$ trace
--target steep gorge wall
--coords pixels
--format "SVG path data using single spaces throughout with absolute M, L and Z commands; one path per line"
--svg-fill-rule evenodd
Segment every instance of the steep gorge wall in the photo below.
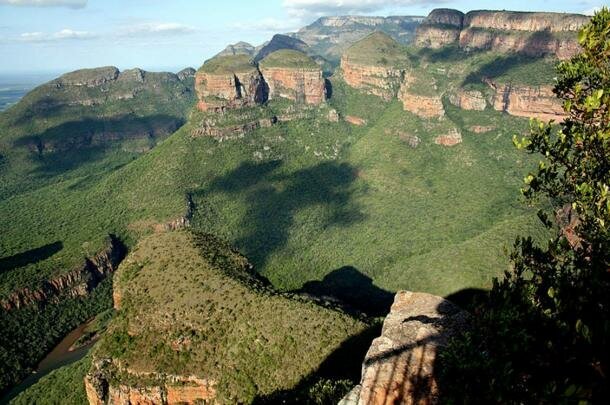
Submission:
M 590 20 L 588 16 L 573 14 L 494 11 L 472 11 L 464 15 L 457 10 L 439 9 L 433 11 L 417 30 L 415 43 L 420 46 L 438 48 L 448 45 L 455 45 L 468 50 L 493 50 L 499 52 L 521 53 L 531 56 L 553 55 L 561 59 L 567 59 L 578 53 L 579 49 L 576 32 Z
M 222 110 L 226 108 L 236 108 L 250 105 L 259 104 L 267 100 L 267 89 L 263 78 L 258 68 L 254 68 L 243 72 L 215 73 L 197 72 L 195 76 L 195 87 L 198 97 L 198 109 L 202 111 L 215 110 Z
M 74 297 L 87 295 L 92 290 L 106 277 L 117 269 L 126 252 L 125 248 L 119 240 L 111 236 L 108 240 L 106 247 L 94 257 L 85 260 L 83 265 L 67 273 L 45 281 L 36 289 L 25 288 L 12 293 L 6 298 L 0 301 L 0 307 L 8 311 L 39 303 L 45 303 L 60 299 L 61 295 Z
M 551 86 L 540 86 L 536 87 L 520 86 L 514 86 L 510 84 L 497 84 L 488 80 L 488 85 L 494 89 L 494 94 L 491 101 L 493 108 L 498 111 L 502 111 L 514 116 L 523 117 L 527 118 L 532 117 L 545 121 L 553 120 L 557 121 L 561 121 L 566 115 L 561 102 L 554 93 Z
M 403 79 L 405 74 L 405 70 L 390 66 L 370 65 L 365 65 L 352 62 L 345 55 L 341 60 L 341 66 L 343 78 L 347 84 L 354 88 L 360 89 L 389 101 L 397 95 L 398 88 Z
M 324 78 L 320 69 L 285 68 L 277 67 L 263 67 L 261 70 L 269 89 L 269 99 L 281 97 L 297 102 L 316 105 L 323 103 L 326 98 L 326 91 Z
M 285 98 L 297 102 L 302 102 L 308 104 L 321 104 L 326 100 L 325 82 L 321 69 L 310 69 L 279 67 L 253 67 L 252 69 L 244 72 L 217 73 L 197 72 L 195 80 L 195 86 L 198 97 L 198 110 L 203 111 L 210 111 L 221 112 L 226 110 L 262 104 L 272 98 Z

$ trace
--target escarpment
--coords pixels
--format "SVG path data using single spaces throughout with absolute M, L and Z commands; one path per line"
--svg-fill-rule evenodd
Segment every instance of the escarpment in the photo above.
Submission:
M 567 59 L 575 55 L 579 50 L 576 32 L 589 20 L 588 16 L 573 14 L 526 12 L 492 11 L 472 11 L 464 15 L 460 11 L 445 9 L 438 9 L 432 11 L 417 30 L 415 42 L 417 45 L 438 48 L 448 45 L 454 45 L 467 50 L 493 50 L 497 52 L 520 53 L 532 56 L 553 55 L 561 59 Z
M 403 47 L 387 35 L 381 32 L 374 32 L 350 47 L 343 55 L 341 59 L 341 67 L 343 79 L 350 86 L 382 98 L 387 101 L 395 97 L 409 65 L 407 54 Z
M 85 296 L 90 292 L 105 278 L 117 269 L 126 252 L 124 245 L 115 236 L 108 236 L 104 249 L 94 256 L 86 259 L 82 265 L 66 273 L 44 281 L 39 288 L 26 288 L 15 291 L 0 301 L 0 307 L 8 311 L 36 304 L 43 304 L 56 301 L 66 296 L 70 297 Z
M 422 118 L 437 118 L 442 117 L 446 114 L 444 108 L 441 96 L 429 85 L 425 86 L 426 92 L 421 91 L 424 87 L 417 83 L 412 76 L 407 76 L 401 85 L 398 95 L 398 99 L 403 103 L 404 110 L 412 113 Z
M 528 118 L 531 117 L 546 121 L 552 120 L 561 121 L 566 115 L 561 102 L 553 92 L 552 86 L 530 86 L 507 84 L 499 84 L 492 81 L 487 81 L 487 84 L 493 89 L 492 104 L 494 109 L 498 111 L 502 111 L 515 116 Z
M 326 100 L 326 87 L 321 68 L 309 57 L 300 51 L 284 49 L 271 53 L 261 61 L 260 66 L 261 71 L 269 89 L 269 99 L 273 99 L 279 97 L 288 99 L 296 102 L 315 105 L 320 104 Z
M 433 49 L 437 49 L 447 45 L 456 43 L 459 39 L 461 30 L 463 26 L 464 14 L 458 10 L 446 9 L 434 9 L 424 21 L 416 30 L 415 45 L 422 47 L 428 47 Z
M 469 315 L 451 302 L 430 294 L 402 291 L 397 293 L 390 311 L 384 321 L 381 336 L 373 340 L 363 362 L 361 382 L 339 404 L 344 405 L 422 404 L 438 403 L 439 399 L 438 369 L 437 365 L 439 354 L 448 343 L 451 337 L 468 327 Z
M 257 66 L 251 63 L 248 55 L 238 54 L 218 56 L 208 61 L 200 68 L 195 77 L 195 87 L 198 97 L 198 109 L 202 111 L 221 111 L 225 109 L 236 108 L 263 103 L 267 98 L 267 87 Z
M 258 64 L 251 61 L 248 56 L 243 54 L 219 56 L 207 61 L 196 74 L 196 89 L 199 101 L 198 106 L 199 111 L 213 111 L 218 112 L 263 104 L 273 98 L 286 98 L 296 102 L 308 104 L 321 104 L 325 99 L 325 83 L 320 66 L 304 53 L 296 50 L 283 49 L 269 54 Z

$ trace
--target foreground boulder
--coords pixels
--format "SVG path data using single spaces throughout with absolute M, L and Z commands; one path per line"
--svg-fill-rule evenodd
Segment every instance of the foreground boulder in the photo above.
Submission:
M 450 337 L 467 327 L 468 314 L 452 303 L 442 298 L 428 294 L 403 291 L 397 293 L 390 311 L 384 322 L 381 336 L 373 341 L 363 363 L 361 383 L 339 403 L 343 405 L 425 404 L 437 403 L 439 399 L 439 392 L 435 365 L 439 351 L 447 344 Z

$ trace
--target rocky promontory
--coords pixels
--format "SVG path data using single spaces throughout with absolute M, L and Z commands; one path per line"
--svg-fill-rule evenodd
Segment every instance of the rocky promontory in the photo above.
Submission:
M 464 14 L 458 10 L 446 9 L 434 9 L 428 16 L 423 23 L 418 26 L 414 43 L 418 46 L 437 49 L 447 45 L 458 43 L 463 24 Z
M 272 53 L 265 57 L 260 63 L 260 69 L 269 89 L 269 99 L 280 97 L 301 103 L 317 105 L 325 101 L 326 95 L 325 81 L 320 67 L 314 60 L 302 52 L 295 50 L 283 49 Z
M 343 55 L 341 59 L 341 67 L 343 78 L 348 85 L 380 97 L 388 101 L 396 96 L 409 65 L 407 53 L 402 46 L 386 34 L 376 31 L 351 46 Z
M 492 81 L 487 81 L 488 85 L 493 89 L 492 105 L 495 110 L 502 111 L 514 116 L 527 118 L 531 117 L 546 121 L 552 120 L 561 121 L 566 115 L 561 101 L 554 94 L 552 86 L 531 86 L 495 83 Z
M 439 403 L 439 396 L 437 363 L 439 352 L 447 345 L 449 338 L 467 327 L 469 315 L 451 302 L 430 294 L 401 291 L 396 294 L 391 310 L 384 321 L 381 336 L 373 341 L 365 357 L 362 368 L 362 378 L 360 384 L 355 388 L 341 401 L 339 405 L 427 404 Z
M 195 78 L 195 87 L 198 97 L 198 109 L 202 111 L 214 110 L 213 111 L 252 105 L 266 101 L 268 95 L 264 80 L 257 66 L 251 62 L 248 55 L 239 54 L 235 55 L 218 56 L 208 61 L 197 71 Z

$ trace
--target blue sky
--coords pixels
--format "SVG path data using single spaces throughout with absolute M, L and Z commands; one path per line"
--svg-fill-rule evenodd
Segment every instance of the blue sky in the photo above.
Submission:
M 228 44 L 243 40 L 256 45 L 270 38 L 274 33 L 292 31 L 313 21 L 319 16 L 352 14 L 375 15 L 425 15 L 435 7 L 448 7 L 467 11 L 475 9 L 502 9 L 535 11 L 586 12 L 608 3 L 600 0 L 467 1 L 415 0 L 213 0 L 0 0 L 0 72 L 64 72 L 79 68 L 112 65 L 121 68 L 140 67 L 151 70 L 175 70 L 188 66 L 196 67 Z

